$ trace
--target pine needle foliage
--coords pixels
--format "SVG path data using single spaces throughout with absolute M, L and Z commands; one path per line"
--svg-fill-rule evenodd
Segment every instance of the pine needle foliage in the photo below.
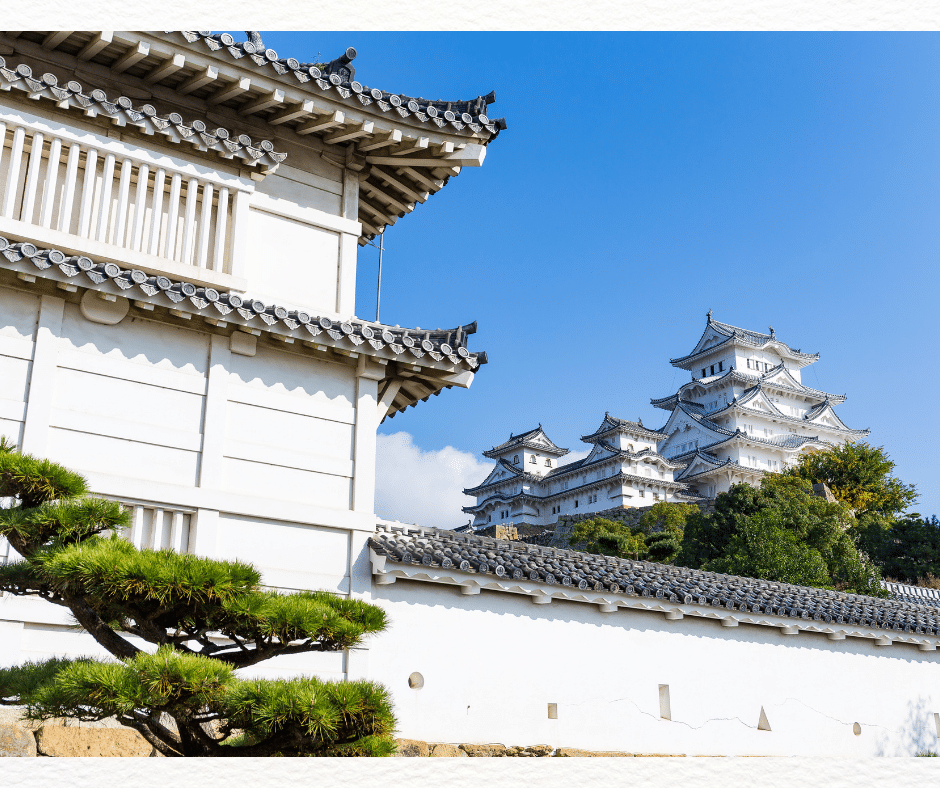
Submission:
M 12 499 L 13 505 L 0 509 L 0 531 L 22 558 L 0 567 L 0 590 L 17 595 L 35 595 L 64 607 L 117 660 L 55 659 L 0 669 L 0 704 L 26 706 L 26 716 L 37 721 L 62 716 L 91 722 L 113 716 L 138 732 L 166 756 L 382 756 L 392 754 L 395 722 L 387 690 L 370 682 L 325 682 L 309 677 L 286 680 L 242 679 L 236 671 L 277 655 L 356 648 L 365 636 L 383 631 L 387 624 L 384 611 L 372 605 L 320 591 L 280 594 L 263 587 L 261 575 L 250 564 L 137 548 L 119 535 L 129 524 L 129 515 L 120 504 L 90 496 L 84 478 L 54 463 L 19 453 L 6 439 L 0 438 L 0 498 Z

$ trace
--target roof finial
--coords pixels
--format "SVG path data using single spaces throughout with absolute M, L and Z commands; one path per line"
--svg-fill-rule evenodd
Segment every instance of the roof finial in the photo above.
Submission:
M 712 318 L 713 310 L 709 309 L 707 313 L 707 322 L 710 323 L 712 322 Z
M 643 418 L 638 418 L 638 422 L 637 422 L 639 426 L 643 426 L 642 419 Z
M 773 327 L 769 325 L 769 329 L 771 338 L 775 338 L 775 332 Z
M 263 53 L 265 48 L 263 42 L 260 31 L 245 31 L 249 41 L 253 46 L 256 53 Z

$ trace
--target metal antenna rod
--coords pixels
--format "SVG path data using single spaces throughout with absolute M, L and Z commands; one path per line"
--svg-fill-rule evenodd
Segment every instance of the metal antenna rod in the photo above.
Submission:
M 380 231 L 379 257 L 378 268 L 378 281 L 377 290 L 376 313 L 375 321 L 376 323 L 380 322 L 379 318 L 380 308 L 382 269 L 384 245 L 384 226 Z

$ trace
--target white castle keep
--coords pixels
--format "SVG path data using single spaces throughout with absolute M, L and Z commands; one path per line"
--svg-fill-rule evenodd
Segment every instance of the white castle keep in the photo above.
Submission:
M 474 528 L 494 523 L 549 525 L 563 514 L 582 514 L 622 507 L 647 506 L 659 501 L 686 501 L 713 497 L 739 482 L 758 484 L 762 473 L 783 471 L 799 454 L 867 436 L 869 431 L 848 428 L 833 409 L 847 397 L 812 389 L 801 382 L 801 370 L 818 359 L 820 355 L 803 353 L 778 339 L 772 327 L 767 335 L 716 321 L 709 310 L 705 330 L 690 354 L 671 360 L 672 366 L 689 371 L 693 378 L 670 396 L 651 400 L 653 405 L 671 412 L 664 426 L 656 430 L 606 414 L 599 428 L 580 439 L 592 447 L 586 459 L 564 464 L 557 462 L 570 451 L 553 444 L 540 425 L 482 453 L 498 463 L 483 483 L 463 492 L 477 497 L 477 503 L 462 510 L 474 515 Z

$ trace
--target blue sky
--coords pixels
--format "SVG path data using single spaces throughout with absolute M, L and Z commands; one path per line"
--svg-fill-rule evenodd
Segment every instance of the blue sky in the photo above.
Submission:
M 902 480 L 918 484 L 921 513 L 940 513 L 936 455 L 937 352 L 934 347 L 940 237 L 940 36 L 932 34 L 486 34 L 266 33 L 264 42 L 283 56 L 330 60 L 350 45 L 357 48 L 357 79 L 366 85 L 433 98 L 462 99 L 497 90 L 490 117 L 506 117 L 509 127 L 489 149 L 483 168 L 467 170 L 387 232 L 381 315 L 384 322 L 435 328 L 479 320 L 470 348 L 487 350 L 490 359 L 468 391 L 454 389 L 382 424 L 381 434 L 408 432 L 412 448 L 427 459 L 447 447 L 472 455 L 540 422 L 557 443 L 577 450 L 606 412 L 660 427 L 667 416 L 648 401 L 673 392 L 688 376 L 667 363 L 695 345 L 710 307 L 718 320 L 762 331 L 772 324 L 781 340 L 823 358 L 803 372 L 806 384 L 850 397 L 838 412 L 850 427 L 870 427 L 872 443 L 886 447 Z M 376 251 L 360 253 L 357 312 L 374 318 Z M 410 520 L 407 510 L 386 513 Z M 453 525 L 467 520 L 455 511 Z

